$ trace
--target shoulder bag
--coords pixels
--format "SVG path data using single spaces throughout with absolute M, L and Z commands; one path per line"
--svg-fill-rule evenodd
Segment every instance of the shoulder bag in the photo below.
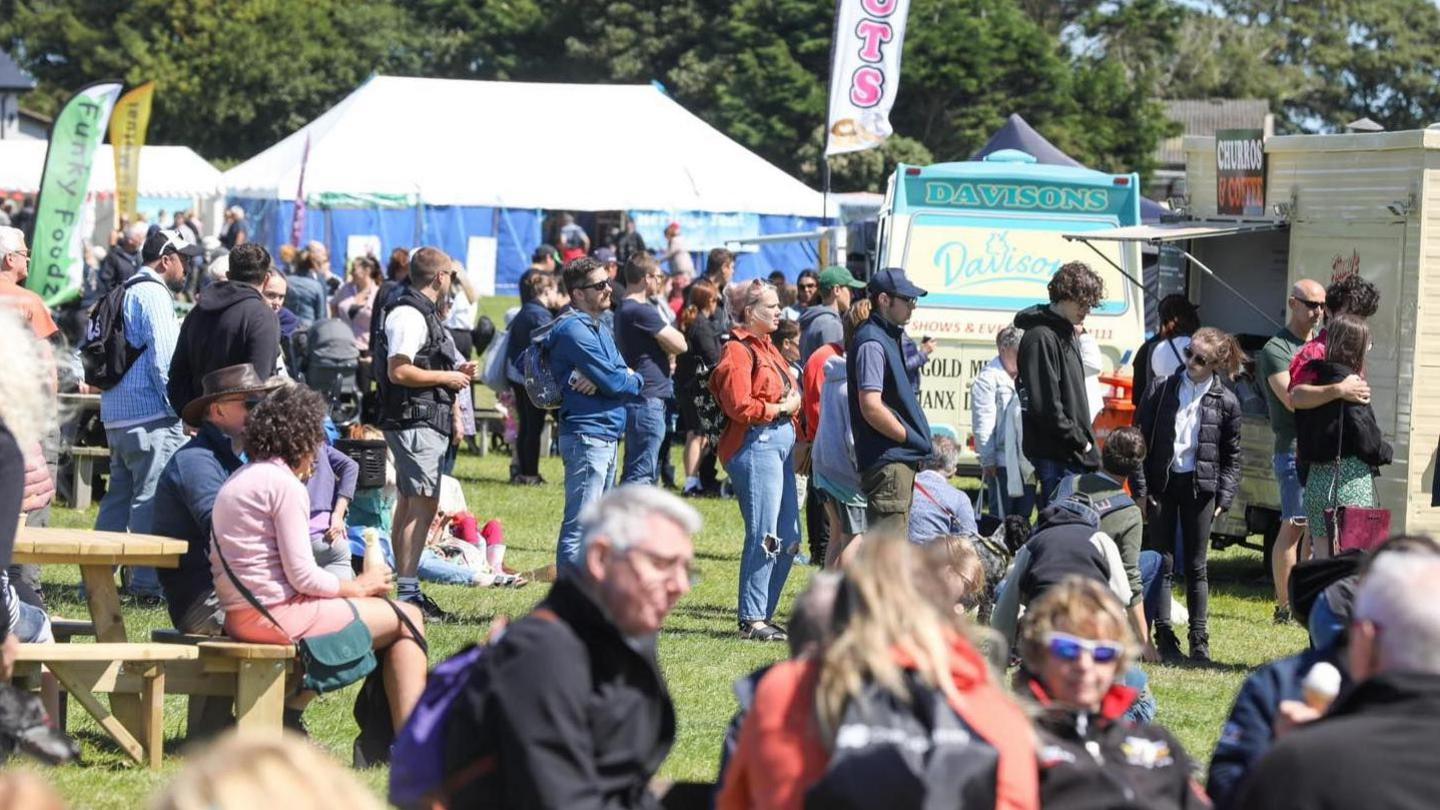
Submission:
M 376 668 L 377 662 L 373 649 L 373 638 L 368 628 L 360 619 L 352 602 L 345 600 L 352 613 L 352 621 L 339 631 L 291 641 L 303 666 L 301 689 L 322 694 L 340 689 L 364 678 Z M 253 607 L 284 635 L 284 629 L 233 572 L 224 556 L 219 543 L 212 534 L 211 542 L 231 582 L 246 600 Z
M 1350 551 L 1369 551 L 1381 545 L 1389 535 L 1391 516 L 1389 510 L 1374 504 L 1370 507 L 1342 506 L 1338 504 L 1338 492 L 1343 454 L 1343 435 L 1346 404 L 1342 403 L 1340 410 L 1339 442 L 1330 491 L 1330 506 L 1324 510 L 1324 519 L 1333 554 L 1340 554 Z

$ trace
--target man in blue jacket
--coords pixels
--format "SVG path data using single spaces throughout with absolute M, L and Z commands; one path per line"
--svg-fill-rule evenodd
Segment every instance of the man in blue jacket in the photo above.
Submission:
M 557 572 L 572 570 L 579 560 L 581 535 L 580 514 L 584 506 L 597 500 L 615 484 L 618 444 L 626 425 L 626 404 L 641 394 L 642 378 L 626 365 L 615 343 L 612 331 L 601 326 L 601 315 L 610 310 L 611 294 L 610 276 L 604 264 L 595 259 L 583 256 L 564 265 L 563 280 L 570 296 L 573 312 L 558 319 L 548 337 L 551 371 L 563 387 L 559 419 L 559 446 L 565 470 L 565 508 L 557 545 Z
M 202 635 L 223 635 L 224 614 L 217 600 L 209 558 L 212 507 L 219 490 L 231 474 L 242 466 L 244 430 L 250 407 L 281 384 L 278 379 L 262 380 L 249 363 L 218 369 L 202 378 L 203 395 L 189 402 L 181 414 L 186 423 L 199 431 L 169 459 L 159 478 L 153 499 L 154 513 L 151 530 L 154 534 L 186 541 L 188 546 L 177 568 L 157 570 L 172 625 L 181 632 Z M 192 737 L 198 732 L 210 732 L 228 724 L 231 700 L 195 696 L 190 702 L 189 729 Z

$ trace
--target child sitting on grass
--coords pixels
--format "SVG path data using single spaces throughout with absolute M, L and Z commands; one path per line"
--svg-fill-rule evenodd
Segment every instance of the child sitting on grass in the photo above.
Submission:
M 524 578 L 504 571 L 503 560 L 505 550 L 503 530 L 499 522 L 493 520 L 477 531 L 475 517 L 465 510 L 464 495 L 457 480 L 445 475 L 442 481 L 440 505 L 431 526 L 419 564 L 418 575 L 421 580 L 434 583 L 478 587 L 521 587 L 529 583 Z M 395 564 L 390 539 L 390 530 L 396 499 L 395 469 L 387 451 L 385 486 L 376 488 L 358 488 L 348 513 L 348 536 L 355 566 L 363 563 L 366 529 L 376 529 L 387 564 L 393 568 Z M 372 440 L 383 439 L 383 434 L 375 427 L 361 426 L 356 429 L 354 438 Z M 460 537 L 451 536 L 451 531 L 459 531 Z M 479 546 L 482 537 L 486 546 Z

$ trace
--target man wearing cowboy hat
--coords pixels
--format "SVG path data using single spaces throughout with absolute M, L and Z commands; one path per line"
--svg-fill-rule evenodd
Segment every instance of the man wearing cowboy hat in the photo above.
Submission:
M 243 441 L 247 416 L 254 404 L 284 383 L 281 378 L 261 379 L 251 363 L 222 367 L 203 376 L 202 395 L 189 402 L 182 411 L 183 422 L 199 431 L 171 457 L 161 474 L 154 497 L 153 534 L 184 540 L 189 544 L 176 569 L 159 569 L 159 576 L 173 626 L 181 632 L 202 635 L 222 635 L 224 616 L 216 596 L 209 560 L 211 510 L 218 491 L 232 473 L 242 466 Z M 192 738 L 219 730 L 231 723 L 231 699 L 195 696 L 190 699 L 188 730 Z
M 203 394 L 186 404 L 181 415 L 187 425 L 199 431 L 175 453 L 162 471 L 155 495 L 152 533 L 187 541 L 189 545 L 177 568 L 160 570 L 160 579 L 174 627 L 188 633 L 220 635 L 224 617 L 216 601 L 209 559 L 211 509 L 216 495 L 228 476 L 242 465 L 243 437 L 249 409 L 271 391 L 284 384 L 280 378 L 261 380 L 253 365 L 247 363 L 220 368 L 203 376 Z

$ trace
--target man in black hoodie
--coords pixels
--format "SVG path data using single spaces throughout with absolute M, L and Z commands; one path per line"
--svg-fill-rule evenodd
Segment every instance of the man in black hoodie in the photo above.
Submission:
M 182 412 L 188 403 L 202 394 L 204 376 L 214 370 L 244 363 L 253 365 L 260 378 L 267 379 L 274 374 L 280 343 L 279 319 L 263 298 L 261 288 L 272 269 L 271 257 L 267 250 L 255 243 L 246 243 L 235 248 L 229 255 L 228 280 L 208 287 L 182 325 L 169 370 L 167 395 L 176 413 Z
M 1049 503 L 1060 481 L 1071 475 L 1093 471 L 1099 467 L 1076 331 L 1089 313 L 1104 298 L 1104 282 L 1085 263 L 1071 262 L 1061 267 L 1048 284 L 1050 303 L 1033 305 L 1017 314 L 1014 326 L 1025 330 L 1019 349 L 1017 392 L 1022 412 L 1023 452 L 1033 466 L 1040 483 L 1038 507 L 1043 510 Z

